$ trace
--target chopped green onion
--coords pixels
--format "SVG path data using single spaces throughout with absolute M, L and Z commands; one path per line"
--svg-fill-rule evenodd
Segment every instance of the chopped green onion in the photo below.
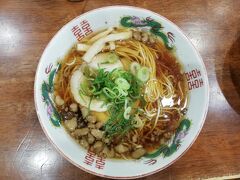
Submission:
M 126 71 L 122 69 L 115 69 L 110 72 L 106 71 L 102 68 L 100 68 L 95 71 L 96 75 L 93 77 L 88 77 L 88 81 L 84 83 L 84 87 L 80 89 L 82 97 L 84 94 L 91 94 L 90 97 L 105 101 L 103 102 L 108 105 L 109 118 L 104 126 L 104 130 L 107 136 L 111 138 L 116 135 L 122 135 L 129 131 L 130 129 L 134 128 L 132 121 L 133 119 L 132 114 L 134 114 L 131 105 L 133 101 L 142 97 L 140 95 L 142 90 L 143 84 L 138 78 L 136 73 L 135 75 L 129 71 Z M 89 71 L 86 69 L 86 74 Z M 88 91 L 86 93 L 82 90 Z M 141 68 L 137 68 L 139 71 Z
M 107 100 L 105 95 L 103 94 L 99 94 L 99 96 L 97 96 L 99 99 L 105 102 L 107 101 L 105 100 Z
M 139 63 L 135 62 L 133 62 L 132 64 L 131 62 L 130 69 L 131 73 L 134 75 L 136 75 L 138 71 L 141 67 Z
M 117 96 L 116 95 L 115 92 L 110 89 L 106 87 L 104 87 L 103 90 L 103 92 L 108 98 L 113 99 Z
M 126 97 L 128 94 L 129 93 L 125 90 L 124 90 L 117 86 L 115 86 L 112 90 L 115 92 L 117 97 L 122 97 L 122 96 Z
M 91 97 L 88 105 L 88 113 L 87 117 L 89 115 L 90 111 L 90 107 L 93 97 Z
M 94 93 L 96 91 L 96 87 L 95 86 L 91 86 L 88 88 L 91 93 Z
M 127 96 L 128 95 L 128 91 L 126 91 L 122 89 L 119 90 L 121 91 L 119 91 L 121 96 Z
M 79 90 L 79 95 L 85 103 L 87 102 L 85 98 L 84 97 L 84 93 L 81 91 L 83 90 Z
M 130 117 L 130 113 L 132 108 L 131 107 L 127 107 L 124 112 L 124 117 L 125 119 L 129 119 Z
M 93 92 L 94 91 L 90 90 L 89 86 L 90 88 L 90 82 L 86 80 L 84 81 L 80 84 L 81 91 L 84 95 L 89 96 L 91 96 Z
M 148 81 L 150 74 L 149 69 L 146 67 L 141 67 L 137 72 L 137 77 L 140 81 L 144 82 Z
M 88 66 L 88 65 L 85 64 L 82 66 L 83 70 L 83 75 L 87 77 L 88 78 L 92 78 L 96 76 L 96 74 L 93 69 Z
M 128 98 L 125 99 L 124 109 L 126 110 L 127 108 L 128 102 Z
M 120 88 L 124 90 L 128 90 L 130 87 L 130 85 L 126 79 L 122 78 L 118 78 L 115 80 L 115 84 L 117 84 L 119 88 Z
M 119 57 L 114 53 L 106 53 L 105 56 L 105 58 L 103 62 L 100 63 L 102 64 L 112 64 L 116 63 L 119 59 Z

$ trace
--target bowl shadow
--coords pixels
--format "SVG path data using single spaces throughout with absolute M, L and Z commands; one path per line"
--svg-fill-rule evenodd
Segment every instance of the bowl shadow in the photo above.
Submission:
M 217 78 L 218 82 L 223 94 L 225 97 L 230 106 L 234 109 L 234 111 L 240 114 L 240 31 L 238 31 L 237 34 L 236 39 L 231 46 L 226 55 L 222 63 L 218 64 L 215 60 L 215 66 Z

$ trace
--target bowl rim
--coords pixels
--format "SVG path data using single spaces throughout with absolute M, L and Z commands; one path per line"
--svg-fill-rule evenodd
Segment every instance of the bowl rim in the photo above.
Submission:
M 208 110 L 209 104 L 209 84 L 207 71 L 203 60 L 199 52 L 188 37 L 187 36 L 177 25 L 165 17 L 153 11 L 143 8 L 134 6 L 122 5 L 113 5 L 111 6 L 105 6 L 88 11 L 79 15 L 73 19 L 69 21 L 60 28 L 51 39 L 46 46 L 38 62 L 38 63 L 35 75 L 34 84 L 34 102 L 37 115 L 39 121 L 42 129 L 47 138 L 55 148 L 60 154 L 62 156 L 75 166 L 84 171 L 97 176 L 106 178 L 121 179 L 134 179 L 148 176 L 156 173 L 161 171 L 165 169 L 174 163 L 182 157 L 190 148 L 196 140 L 200 133 L 205 122 Z M 38 74 L 41 62 L 41 60 L 47 49 L 50 44 L 54 41 L 56 37 L 60 32 L 63 29 L 69 24 L 77 19 L 82 16 L 93 13 L 96 11 L 107 9 L 111 9 L 112 8 L 123 8 L 136 9 L 141 11 L 145 11 L 151 14 L 153 14 L 165 20 L 166 21 L 179 31 L 187 41 L 188 41 L 195 51 L 201 65 L 205 74 L 206 95 L 205 109 L 204 113 L 201 118 L 201 123 L 197 133 L 192 141 L 182 153 L 175 159 L 166 165 L 153 171 L 146 173 L 137 175 L 129 176 L 113 176 L 102 174 L 97 173 L 93 171 L 89 170 L 82 166 L 76 163 L 65 155 L 65 154 L 54 142 L 49 136 L 47 131 L 44 127 L 38 110 L 37 97 L 37 90 L 36 88 L 37 84 Z

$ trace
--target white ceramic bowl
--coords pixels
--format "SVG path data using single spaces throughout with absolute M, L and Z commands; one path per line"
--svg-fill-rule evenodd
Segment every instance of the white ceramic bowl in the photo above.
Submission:
M 41 57 L 36 73 L 34 91 L 36 111 L 41 125 L 46 135 L 59 152 L 68 160 L 79 168 L 95 175 L 112 178 L 126 179 L 143 177 L 157 172 L 169 166 L 183 155 L 190 147 L 196 139 L 204 123 L 207 111 L 209 98 L 209 88 L 206 70 L 202 60 L 199 54 L 189 40 L 176 25 L 165 18 L 151 11 L 139 8 L 126 6 L 111 6 L 93 10 L 77 17 L 61 28 L 48 44 Z M 116 160 L 100 158 L 82 148 L 73 140 L 59 123 L 59 119 L 54 113 L 54 105 L 51 99 L 52 93 L 52 80 L 59 58 L 63 57 L 71 47 L 75 43 L 83 37 L 93 32 L 112 26 L 120 26 L 122 21 L 123 26 L 140 26 L 146 30 L 155 28 L 167 38 L 165 46 L 175 47 L 177 55 L 184 67 L 185 74 L 188 81 L 190 102 L 188 111 L 186 116 L 187 118 L 179 129 L 172 142 L 166 147 L 150 157 L 144 157 L 138 160 Z M 164 28 L 159 28 L 159 24 Z

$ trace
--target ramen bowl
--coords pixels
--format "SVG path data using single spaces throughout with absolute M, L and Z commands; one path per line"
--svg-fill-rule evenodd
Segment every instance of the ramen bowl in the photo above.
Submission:
M 48 138 L 58 151 L 64 157 L 70 162 L 81 169 L 95 175 L 110 178 L 126 179 L 137 178 L 153 174 L 164 169 L 172 164 L 177 160 L 189 149 L 196 139 L 201 130 L 205 120 L 208 106 L 209 96 L 209 88 L 206 70 L 201 57 L 190 41 L 176 25 L 167 19 L 160 15 L 148 10 L 134 7 L 124 6 L 111 6 L 93 10 L 77 17 L 62 27 L 51 40 L 45 49 L 41 57 L 37 70 L 35 78 L 34 93 L 35 105 L 38 117 L 43 130 Z M 189 93 L 188 111 L 170 141 L 164 147 L 160 147 L 152 154 L 136 160 L 131 159 L 127 160 L 123 159 L 111 159 L 100 157 L 93 153 L 84 149 L 77 144 L 64 129 L 60 122 L 60 117 L 55 115 L 56 107 L 53 100 L 54 77 L 58 67 L 58 60 L 64 57 L 68 51 L 74 44 L 90 34 L 109 27 L 120 27 L 118 26 L 133 27 L 146 31 L 150 31 L 153 29 L 159 33 L 165 46 L 173 48 L 179 60 L 183 67 L 183 73 L 186 77 Z

